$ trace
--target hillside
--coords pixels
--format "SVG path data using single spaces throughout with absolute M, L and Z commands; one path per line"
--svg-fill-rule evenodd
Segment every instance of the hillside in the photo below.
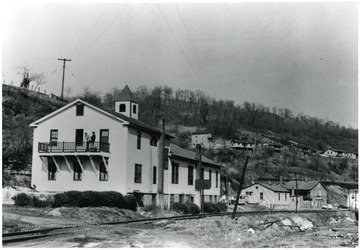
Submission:
M 249 138 L 253 136 L 260 140 L 264 138 L 272 138 L 286 144 L 291 139 L 300 143 L 306 141 L 311 143 L 317 149 L 330 146 L 350 151 L 357 152 L 357 130 L 321 122 L 316 118 L 306 117 L 307 123 L 285 110 L 283 115 L 270 114 L 263 106 L 255 117 L 250 116 L 246 109 L 247 104 L 235 106 L 233 102 L 208 100 L 204 93 L 200 92 L 173 91 L 169 88 L 164 87 L 152 90 L 138 89 L 134 94 L 138 97 L 140 108 L 140 119 L 146 122 L 156 124 L 157 117 L 165 117 L 167 122 L 167 130 L 176 136 L 172 141 L 185 148 L 190 146 L 190 133 L 213 128 L 212 132 L 219 141 L 224 141 L 233 138 L 245 136 Z M 24 169 L 31 163 L 32 143 L 32 130 L 28 125 L 40 118 L 65 105 L 67 103 L 52 99 L 45 95 L 25 89 L 11 86 L 3 85 L 3 164 L 14 163 L 15 169 Z M 295 171 L 300 179 L 304 178 L 340 181 L 357 181 L 357 160 L 324 158 L 313 156 L 300 157 L 290 152 L 285 152 L 281 154 L 265 151 L 260 151 L 253 155 L 249 163 L 246 179 L 246 183 L 263 178 L 277 178 L 292 179 Z M 204 151 L 208 156 L 227 166 L 223 171 L 223 177 L 228 176 L 236 187 L 244 161 L 243 153 L 221 148 L 215 151 Z M 84 94 L 79 97 L 91 103 L 96 102 L 108 107 L 112 104 L 113 96 L 107 95 L 103 98 L 87 89 Z M 275 132 L 270 125 L 264 129 L 266 119 L 270 117 L 282 125 Z M 327 138 L 328 144 L 323 145 L 324 141 L 320 140 L 305 132 L 312 129 L 322 133 L 322 137 Z M 180 94 L 188 96 L 183 101 Z M 282 133 L 278 131 L 289 131 Z
M 50 98 L 46 95 L 22 88 L 6 85 L 2 85 L 3 90 L 2 101 L 2 110 L 3 128 L 2 132 L 3 140 L 3 163 L 5 167 L 10 163 L 12 164 L 14 169 L 24 169 L 31 163 L 32 149 L 32 139 L 33 129 L 29 127 L 29 124 L 42 117 L 65 105 L 65 103 Z

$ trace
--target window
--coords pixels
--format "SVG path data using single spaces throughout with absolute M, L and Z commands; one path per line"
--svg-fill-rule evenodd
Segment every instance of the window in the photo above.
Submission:
M 126 105 L 124 104 L 120 104 L 119 107 L 119 112 L 126 112 Z
M 56 166 L 54 162 L 49 162 L 48 165 L 48 180 L 56 180 Z
M 278 199 L 280 202 L 280 193 L 278 193 Z
M 84 104 L 80 103 L 79 102 L 76 106 L 76 116 L 83 116 L 84 114 Z
M 209 196 L 210 203 L 212 203 L 212 195 Z
M 178 184 L 179 180 L 179 165 L 178 163 L 172 162 L 172 184 Z
M 157 167 L 155 166 L 153 166 L 153 184 L 156 184 L 157 174 Z
M 287 194 L 285 192 L 285 201 L 287 201 Z
M 211 182 L 212 178 L 212 170 L 209 170 L 209 179 Z
M 249 191 L 247 193 L 246 191 L 246 195 L 250 196 L 254 193 Z
M 164 161 L 165 161 L 164 165 L 164 169 L 168 170 L 166 169 L 168 169 L 169 161 L 169 148 L 166 148 L 165 146 L 164 151 Z
M 137 107 L 134 103 L 133 108 L 133 112 L 135 115 L 137 111 Z
M 201 180 L 204 180 L 204 168 L 201 168 L 200 177 Z
M 137 131 L 137 149 L 141 149 L 141 132 L 139 131 Z
M 260 200 L 263 200 L 263 193 L 261 191 L 260 196 Z
M 57 146 L 58 138 L 58 130 L 51 130 L 50 133 L 50 145 L 55 146 Z
M 193 185 L 194 173 L 194 167 L 192 166 L 188 166 L 188 185 Z
M 74 162 L 74 173 L 73 180 L 76 181 L 81 181 L 82 177 L 82 170 L 80 166 L 79 162 Z
M 179 203 L 183 203 L 184 201 L 184 196 L 185 195 L 181 194 L 179 196 Z
M 158 139 L 157 135 L 151 135 L 150 145 L 153 146 L 157 146 L 157 139 Z
M 107 173 L 106 168 L 104 162 L 100 162 L 100 181 L 107 181 L 108 179 L 108 171 Z
M 218 171 L 216 171 L 216 187 L 218 187 Z
M 141 183 L 142 173 L 142 165 L 138 164 L 135 164 L 135 175 L 134 182 L 137 183 Z
M 83 129 L 76 129 L 75 142 L 77 147 L 78 146 L 83 146 L 83 139 L 84 133 Z

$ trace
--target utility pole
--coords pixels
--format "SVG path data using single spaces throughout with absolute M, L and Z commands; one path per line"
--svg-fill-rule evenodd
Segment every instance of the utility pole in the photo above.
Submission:
M 158 206 L 159 204 L 161 210 L 164 210 L 164 179 L 165 159 L 165 149 L 165 123 L 165 119 L 161 119 L 162 127 L 161 136 L 159 141 L 158 156 L 158 185 L 157 189 L 158 199 Z
M 295 175 L 296 189 L 296 194 L 295 192 L 296 198 L 296 214 L 298 210 L 298 184 L 296 172 L 295 171 Z
M 62 58 L 58 58 L 58 60 L 63 61 L 63 70 L 62 85 L 61 98 L 63 101 L 63 95 L 64 85 L 65 71 L 65 67 L 66 61 L 71 61 L 71 59 L 65 59 L 67 58 L 60 59 Z
M 232 216 L 232 219 L 234 219 L 236 215 L 236 212 L 238 203 L 242 188 L 244 180 L 246 170 L 249 158 L 249 157 L 247 154 L 245 164 L 243 169 L 240 183 L 236 199 L 234 208 Z

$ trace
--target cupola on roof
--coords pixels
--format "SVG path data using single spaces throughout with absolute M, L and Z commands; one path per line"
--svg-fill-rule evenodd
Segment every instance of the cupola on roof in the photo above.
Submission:
M 126 85 L 120 94 L 117 98 L 116 100 L 117 102 L 122 101 L 129 101 L 136 102 L 134 97 L 133 94 L 128 86 L 129 85 Z

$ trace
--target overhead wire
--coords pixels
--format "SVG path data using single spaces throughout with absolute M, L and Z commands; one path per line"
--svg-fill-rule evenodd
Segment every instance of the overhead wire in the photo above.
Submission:
M 175 3 L 176 8 L 180 16 L 182 22 L 186 31 L 193 48 L 194 49 L 201 66 L 202 69 L 205 75 L 205 77 L 208 83 L 210 86 L 209 81 L 207 74 L 207 71 L 206 71 L 201 59 L 195 45 L 188 29 L 186 24 L 180 11 L 178 7 L 177 3 Z
M 192 70 L 198 80 L 200 84 L 202 84 L 199 77 L 191 63 L 179 41 L 170 25 L 167 20 L 160 7 L 158 4 L 156 4 L 160 12 L 171 32 L 175 39 L 183 54 Z
M 105 12 L 105 8 L 106 10 L 109 4 L 108 2 L 104 8 L 103 8 L 101 13 L 100 14 L 97 18 L 93 25 L 91 25 L 91 27 L 85 35 L 80 41 L 78 46 L 74 47 L 77 48 L 79 48 L 85 40 L 94 29 L 95 28 L 97 23 L 98 23 L 100 19 L 103 15 Z
M 127 3 L 116 15 L 113 19 L 110 24 L 106 26 L 106 27 L 103 31 L 95 40 L 90 46 L 86 48 L 88 50 L 92 48 L 104 34 L 105 34 L 115 21 L 123 12 L 128 5 Z M 83 52 L 84 52 L 84 48 L 83 50 L 78 55 L 82 53 Z
M 120 31 L 121 31 L 125 28 L 127 24 L 131 22 L 140 12 L 147 4 L 144 4 L 133 16 L 129 19 L 128 20 L 113 36 L 104 43 L 104 45 L 108 44 L 111 41 L 117 36 L 118 33 L 119 35 Z

